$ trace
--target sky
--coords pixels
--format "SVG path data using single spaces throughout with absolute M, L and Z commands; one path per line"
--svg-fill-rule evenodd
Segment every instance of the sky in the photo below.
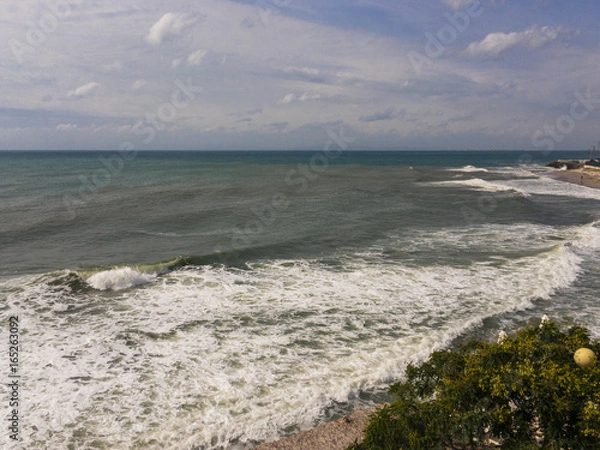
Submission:
M 600 2 L 589 0 L 570 2 L 553 0 L 129 0 L 20 0 L 0 3 L 0 150 L 221 150 L 325 149 L 335 135 L 348 150 L 425 150 L 468 149 L 491 150 L 585 150 L 600 140 Z

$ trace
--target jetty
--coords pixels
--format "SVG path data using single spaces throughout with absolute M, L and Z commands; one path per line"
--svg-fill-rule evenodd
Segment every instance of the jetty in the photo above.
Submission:
M 567 160 L 557 160 L 547 164 L 548 167 L 564 170 L 571 170 L 582 169 L 585 165 L 585 161 Z
M 596 152 L 600 146 L 600 140 L 597 148 L 595 145 L 591 147 L 587 160 L 556 160 L 546 165 L 550 167 L 562 170 L 594 169 L 600 169 L 600 160 L 594 158 Z
M 587 160 L 556 160 L 546 165 L 558 170 L 551 172 L 550 176 L 556 179 L 584 185 L 588 187 L 600 188 L 600 159 L 594 158 L 596 150 L 600 148 L 600 141 L 598 147 L 594 146 L 591 149 Z

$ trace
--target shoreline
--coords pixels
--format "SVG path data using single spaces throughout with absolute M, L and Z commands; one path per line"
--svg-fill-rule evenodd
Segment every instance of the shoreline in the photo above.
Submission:
M 553 178 L 558 180 L 593 188 L 600 189 L 600 169 L 597 169 L 589 167 L 582 168 L 565 170 L 557 170 L 548 172 L 548 175 Z
M 355 441 L 361 442 L 364 437 L 364 430 L 368 423 L 370 416 L 379 408 L 373 407 L 349 414 L 337 420 L 322 423 L 311 429 L 298 432 L 290 436 L 273 441 L 263 443 L 253 448 L 253 450 L 344 450 Z M 556 170 L 548 171 L 546 175 L 557 180 L 600 190 L 600 169 L 587 167 L 564 170 Z
M 364 430 L 368 423 L 370 416 L 378 409 L 375 407 L 357 411 L 347 415 L 337 420 L 319 424 L 315 428 L 299 432 L 288 437 L 278 440 L 261 444 L 252 450 L 345 450 L 348 446 L 356 441 L 361 442 L 364 436 Z

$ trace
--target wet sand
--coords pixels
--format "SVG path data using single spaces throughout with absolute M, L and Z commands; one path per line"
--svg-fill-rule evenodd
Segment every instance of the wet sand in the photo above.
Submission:
M 600 169 L 591 168 L 585 167 L 587 168 L 568 170 L 558 170 L 550 172 L 549 175 L 556 179 L 590 187 L 595 188 L 600 188 Z
M 336 421 L 320 424 L 314 429 L 301 432 L 284 439 L 260 445 L 253 450 L 344 450 L 356 440 L 361 441 L 364 435 L 363 431 L 367 424 L 370 416 L 375 410 L 375 408 L 362 410 L 344 417 Z

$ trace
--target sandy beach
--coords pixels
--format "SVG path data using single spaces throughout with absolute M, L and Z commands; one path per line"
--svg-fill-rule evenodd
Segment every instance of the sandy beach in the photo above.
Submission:
M 364 435 L 363 431 L 367 424 L 370 416 L 375 410 L 375 408 L 371 408 L 353 413 L 334 421 L 321 424 L 313 429 L 300 432 L 284 439 L 259 445 L 255 450 L 344 450 L 356 440 L 361 441 Z
M 551 177 L 560 180 L 595 188 L 600 188 L 600 169 L 585 167 L 586 168 L 567 170 L 556 170 L 549 173 Z

